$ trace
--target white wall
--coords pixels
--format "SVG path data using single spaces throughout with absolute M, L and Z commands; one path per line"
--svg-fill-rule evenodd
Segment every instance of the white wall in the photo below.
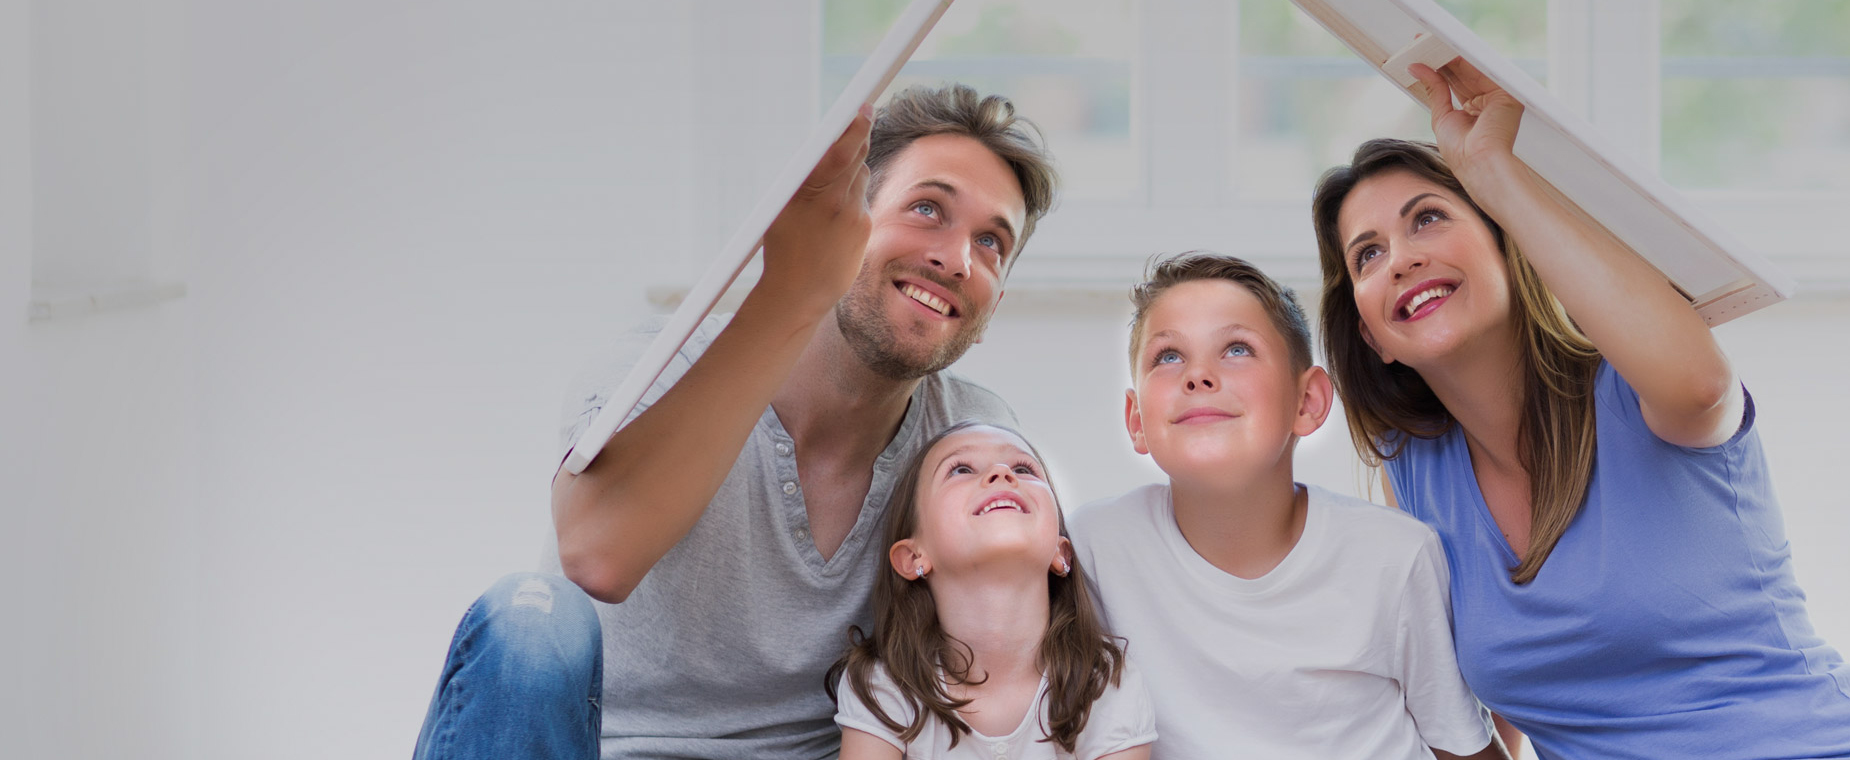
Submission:
M 533 567 L 550 526 L 547 503 L 560 387 L 602 332 L 645 315 L 639 292 L 650 283 L 687 279 L 695 263 L 681 254 L 692 228 L 692 26 L 687 6 L 667 3 L 295 3 L 272 7 L 196 1 L 181 78 L 196 85 L 185 147 L 197 176 L 188 226 L 199 233 L 190 304 L 200 312 L 198 369 L 201 421 L 202 544 L 207 593 L 202 711 L 211 727 L 204 755 L 299 757 L 403 757 L 409 753 L 452 628 L 473 597 L 503 572 Z
M 29 12 L 27 0 L 0 0 L 0 315 L 0 348 L 0 432 L 0 476 L 0 578 L 22 579 L 49 566 L 52 555 L 41 538 L 50 528 L 43 512 L 30 507 L 40 501 L 31 437 L 13 431 L 36 431 L 41 428 L 30 399 L 39 386 L 25 360 L 27 336 L 22 318 L 29 297 L 32 227 Z M 14 605 L 0 622 L 0 686 L 0 753 L 10 757 L 42 756 L 45 745 L 36 727 L 52 712 L 41 708 L 38 691 L 47 681 L 43 658 L 25 656 L 48 646 L 55 616 L 49 615 L 57 595 L 51 584 L 12 583 L 6 585 L 17 590 Z
M 83 131 L 59 120 L 95 104 L 83 87 L 41 99 L 67 76 L 92 85 L 98 80 L 61 65 L 85 50 L 138 62 L 141 52 L 64 34 L 75 27 L 31 3 L 5 3 L 6 82 L 0 88 L 6 116 L 0 134 L 5 190 L 0 192 L 0 287 L 0 353 L 5 359 L 0 481 L 6 523 L 7 588 L 15 593 L 4 628 L 17 642 L 6 646 L 9 689 L 7 755 L 20 757 L 137 755 L 160 758 L 189 756 L 197 727 L 197 682 L 189 676 L 197 662 L 197 526 L 191 495 L 197 483 L 190 443 L 198 415 L 191 399 L 190 314 L 186 307 L 27 326 L 24 321 L 32 274 L 59 275 L 33 260 L 51 236 L 72 230 L 97 233 L 55 241 L 69 256 L 58 259 L 111 277 L 122 274 L 112 262 L 133 259 L 145 267 L 153 241 L 146 225 L 125 236 L 112 231 L 144 224 L 149 182 L 116 176 L 115 193 L 98 192 L 99 204 L 83 210 L 70 203 L 96 175 L 61 169 L 82 162 L 65 139 Z M 93 132 L 139 141 L 147 134 L 139 117 L 116 112 Z M 106 162 L 119 167 L 147 154 L 104 138 Z M 127 240 L 130 256 L 90 255 Z M 49 44 L 63 57 L 43 63 L 35 53 Z M 122 92 L 100 87 L 107 99 Z
M 0 475 L 8 644 L 0 751 L 5 757 L 396 758 L 408 755 L 454 624 L 473 597 L 500 573 L 532 567 L 550 530 L 546 504 L 560 388 L 601 336 L 646 315 L 645 288 L 688 284 L 815 114 L 808 61 L 785 52 L 814 27 L 806 0 L 592 1 L 541 4 L 79 0 L 84 8 L 39 14 L 51 1 L 0 0 Z M 1850 536 L 1830 474 L 1850 419 L 1850 399 L 1834 390 L 1850 363 L 1836 348 L 1850 322 L 1850 301 L 1803 298 L 1721 331 L 1754 393 L 1818 626 L 1841 645 L 1850 644 L 1850 569 L 1839 548 Z M 1014 401 L 1030 433 L 1047 448 L 1069 505 L 1153 478 L 1125 445 L 1121 427 L 1124 305 L 1116 298 L 1025 287 L 1009 294 L 989 336 L 960 367 Z M 139 267 L 187 282 L 186 298 L 143 310 L 24 325 L 34 239 L 115 215 L 138 215 Z M 79 48 L 135 72 L 146 105 L 92 129 L 146 172 L 87 164 L 34 181 L 30 163 L 73 167 L 66 129 L 87 116 L 41 97 L 85 81 L 26 61 Z M 1301 446 L 1303 478 L 1353 492 L 1357 479 L 1338 420 Z M 129 186 L 36 208 L 33 189 L 84 179 Z M 134 19 L 140 31 L 91 34 L 110 19 Z M 97 47 L 124 35 L 145 43 Z
M 409 752 L 452 627 L 472 597 L 502 572 L 533 567 L 549 527 L 545 503 L 560 388 L 604 327 L 641 319 L 645 285 L 688 280 L 701 262 L 680 255 L 692 230 L 692 8 L 683 4 L 586 2 L 535 8 L 494 3 L 277 3 L 93 1 L 7 4 L 3 90 L 0 274 L 0 350 L 4 350 L 4 485 L 8 576 L 22 597 L 9 612 L 8 697 L 7 757 L 405 757 Z M 185 279 L 189 296 L 151 309 L 24 325 L 28 280 L 115 276 L 123 269 Z M 149 105 L 103 114 L 76 95 L 98 80 L 122 81 Z M 111 155 L 150 167 L 140 181 L 117 162 L 82 162 L 73 134 L 126 148 Z M 121 215 L 143 223 L 130 256 L 94 228 Z M 86 67 L 25 66 L 31 60 L 95 58 Z M 57 170 L 38 184 L 36 209 L 31 157 Z

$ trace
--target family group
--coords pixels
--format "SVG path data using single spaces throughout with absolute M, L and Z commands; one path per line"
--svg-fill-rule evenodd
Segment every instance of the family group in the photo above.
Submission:
M 1509 758 L 1523 735 L 1541 758 L 1850 758 L 1850 668 L 1810 627 L 1747 393 L 1700 315 L 1653 267 L 1587 217 L 1512 153 L 1523 105 L 1457 60 L 1441 69 L 1411 68 L 1428 93 L 1435 144 L 1375 139 L 1321 178 L 1309 207 L 1323 272 L 1318 314 L 1246 260 L 1199 251 L 1160 257 L 1133 289 L 1124 426 L 1135 451 L 1153 457 L 1166 481 L 1063 510 L 1042 457 L 999 396 L 945 370 L 982 336 L 1026 241 L 1054 202 L 1058 180 L 1043 142 L 1007 100 L 959 85 L 910 89 L 856 118 L 765 234 L 763 275 L 730 319 L 708 318 L 588 469 L 552 481 L 556 551 L 549 572 L 510 575 L 481 597 L 459 626 L 418 742 L 417 758 L 488 758 Z M 1323 424 L 1339 398 L 1355 449 L 1383 478 L 1385 507 L 1298 482 L 1293 447 Z M 635 330 L 581 378 L 567 399 L 561 441 L 569 448 L 660 329 Z

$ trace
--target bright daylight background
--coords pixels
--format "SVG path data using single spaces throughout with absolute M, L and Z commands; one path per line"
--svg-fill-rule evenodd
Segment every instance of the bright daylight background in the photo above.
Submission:
M 550 532 L 547 501 L 561 388 L 606 337 L 675 302 L 900 7 L 897 0 L 546 1 L 0 0 L 0 569 L 7 580 L 0 629 L 0 756 L 12 758 L 406 758 L 453 628 L 468 603 L 499 574 L 533 567 Z M 1285 0 L 960 0 L 908 71 L 908 80 L 960 79 L 1012 95 L 1044 128 L 1070 179 L 1066 200 L 1030 246 L 990 334 L 957 368 L 1011 398 L 1072 506 L 1153 479 L 1120 430 L 1126 287 L 1149 255 L 1203 247 L 1248 256 L 1303 288 L 1315 277 L 1306 198 L 1315 176 L 1368 136 L 1426 134 L 1421 113 Z M 1844 498 L 1850 272 L 1841 232 L 1850 203 L 1850 0 L 1441 0 L 1642 163 L 1656 166 L 1722 226 L 1798 278 L 1804 295 L 1718 330 L 1751 389 L 1816 625 L 1842 649 L 1850 644 L 1850 512 Z M 1355 493 L 1363 483 L 1338 417 L 1300 447 L 1301 479 Z

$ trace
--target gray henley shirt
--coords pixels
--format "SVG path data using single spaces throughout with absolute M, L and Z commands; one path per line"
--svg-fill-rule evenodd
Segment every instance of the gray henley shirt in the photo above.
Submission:
M 824 673 L 845 649 L 849 625 L 872 626 L 871 590 L 887 554 L 880 537 L 887 498 L 904 464 L 925 440 L 956 421 L 977 419 L 1015 426 L 1013 413 L 996 394 L 946 371 L 925 377 L 914 392 L 901 427 L 875 463 L 871 488 L 853 527 L 836 553 L 825 562 L 811 540 L 792 438 L 767 405 L 721 487 L 694 528 L 655 565 L 622 605 L 596 604 L 603 630 L 604 693 L 601 756 L 609 758 L 826 758 L 838 753 L 840 736 L 823 682 Z M 560 458 L 599 410 L 662 327 L 658 319 L 629 334 L 575 380 L 564 405 Z M 708 317 L 647 394 L 631 418 L 661 397 L 691 366 L 725 325 L 725 318 Z M 556 545 L 549 545 L 544 565 L 549 572 L 560 572 Z

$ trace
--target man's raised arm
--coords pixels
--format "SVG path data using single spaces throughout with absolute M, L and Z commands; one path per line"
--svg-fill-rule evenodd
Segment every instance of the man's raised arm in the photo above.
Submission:
M 734 464 L 752 428 L 793 369 L 815 331 L 852 282 L 863 259 L 871 225 L 866 203 L 868 137 L 871 127 L 870 109 L 864 108 L 783 209 L 764 236 L 764 272 L 731 321 L 679 381 L 655 403 L 620 429 L 581 475 L 558 470 L 552 484 L 552 507 L 563 573 L 595 599 L 620 604 L 660 558 L 693 529 Z

